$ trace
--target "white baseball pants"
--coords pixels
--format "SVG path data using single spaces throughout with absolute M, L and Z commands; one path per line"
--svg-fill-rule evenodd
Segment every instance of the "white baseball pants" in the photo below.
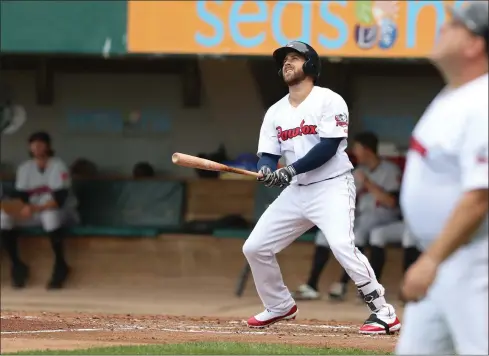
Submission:
M 371 232 L 370 237 L 371 241 L 370 242 L 372 246 L 383 247 L 389 243 L 396 243 L 401 242 L 404 249 L 405 248 L 416 247 L 416 240 L 412 234 L 407 228 L 403 221 L 398 221 L 392 223 L 374 228 Z
M 30 219 L 14 219 L 3 211 L 0 211 L 0 226 L 2 230 L 12 230 L 15 226 L 24 227 L 35 227 L 40 226 L 47 232 L 51 232 L 56 230 L 66 223 L 77 223 L 79 219 L 77 213 L 62 209 L 53 209 L 34 214 Z
M 409 303 L 404 310 L 403 325 L 396 349 L 396 355 L 489 355 L 488 342 L 488 242 L 487 238 L 472 243 L 462 248 L 452 256 L 440 267 L 436 280 L 430 289 L 426 298 L 417 303 Z
M 378 284 L 374 273 L 366 257 L 355 247 L 353 229 L 356 192 L 352 175 L 348 173 L 339 177 L 306 186 L 291 185 L 284 190 L 262 215 L 243 247 L 243 252 L 247 259 L 252 271 L 256 289 L 265 307 L 274 312 L 282 312 L 287 310 L 295 303 L 288 289 L 285 285 L 275 255 L 286 247 L 305 232 L 315 225 L 324 233 L 331 249 L 338 261 L 357 285 L 362 285 L 371 282 L 375 282 L 372 286 L 376 288 Z

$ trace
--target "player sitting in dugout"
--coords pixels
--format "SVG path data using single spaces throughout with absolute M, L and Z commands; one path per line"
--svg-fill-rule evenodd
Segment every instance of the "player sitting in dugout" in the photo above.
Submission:
M 54 156 L 54 152 L 51 147 L 51 139 L 48 133 L 38 132 L 31 135 L 28 141 L 31 158 L 19 166 L 17 170 L 15 184 L 15 197 L 19 198 L 25 203 L 17 216 L 7 215 L 2 209 L 1 214 L 1 230 L 2 244 L 11 259 L 12 267 L 11 274 L 13 287 L 20 288 L 24 287 L 27 281 L 29 273 L 28 267 L 20 258 L 18 247 L 18 238 L 19 234 L 18 227 L 32 227 L 41 226 L 50 239 L 52 249 L 55 257 L 54 266 L 51 278 L 47 285 L 47 289 L 57 289 L 62 287 L 68 275 L 69 269 L 65 259 L 63 249 L 64 227 L 70 223 L 78 223 L 79 219 L 76 209 L 77 201 L 71 190 L 71 178 L 67 167 L 61 159 Z
M 355 242 L 356 246 L 363 254 L 366 246 L 370 244 L 371 254 L 370 259 L 372 268 L 376 276 L 380 280 L 382 271 L 385 261 L 385 244 L 395 242 L 401 242 L 404 232 L 392 234 L 392 229 L 382 231 L 382 227 L 402 221 L 398 201 L 401 179 L 401 169 L 395 164 L 378 156 L 378 139 L 376 135 L 370 132 L 364 132 L 355 136 L 353 141 L 352 152 L 358 164 L 354 172 L 356 191 L 356 205 L 354 230 Z M 330 253 L 327 240 L 322 231 L 317 231 L 315 244 L 316 244 L 312 267 L 307 284 L 300 285 L 293 298 L 305 300 L 319 299 L 318 282 L 321 274 L 328 261 Z M 342 300 L 346 294 L 349 275 L 344 271 L 339 282 L 333 284 L 329 292 L 330 299 Z M 405 246 L 414 247 L 409 235 L 405 234 Z

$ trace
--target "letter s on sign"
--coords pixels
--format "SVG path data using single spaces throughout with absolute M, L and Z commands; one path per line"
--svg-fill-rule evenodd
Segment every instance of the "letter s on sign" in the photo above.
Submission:
M 299 1 L 289 0 L 287 1 L 276 1 L 274 9 L 273 9 L 271 18 L 272 24 L 272 32 L 276 43 L 283 45 L 292 40 L 299 40 L 307 43 L 311 43 L 312 10 L 313 3 L 310 1 Z M 301 30 L 300 36 L 293 38 L 286 38 L 282 30 L 286 26 L 286 22 L 282 23 L 282 18 L 285 7 L 294 4 L 298 4 L 302 6 Z
M 248 4 L 253 3 L 259 8 L 259 13 L 239 13 L 245 1 L 235 1 L 231 8 L 229 22 L 231 35 L 234 41 L 235 42 L 242 47 L 251 48 L 260 45 L 265 39 L 265 33 L 262 32 L 253 37 L 246 38 L 240 33 L 239 26 L 240 23 L 262 23 L 267 21 L 267 3 L 264 1 L 247 1 Z
M 210 12 L 206 8 L 206 3 L 209 1 L 196 1 L 197 7 L 197 13 L 201 20 L 213 27 L 215 32 L 215 36 L 205 36 L 198 32 L 195 35 L 195 39 L 197 43 L 203 46 L 207 47 L 211 47 L 219 45 L 222 41 L 224 37 L 224 26 L 218 17 Z M 218 4 L 222 6 L 223 1 L 213 1 Z
M 320 14 L 322 19 L 328 24 L 336 28 L 339 33 L 339 37 L 335 39 L 330 39 L 321 34 L 319 36 L 319 42 L 322 47 L 329 49 L 338 49 L 344 46 L 347 41 L 348 37 L 348 29 L 347 25 L 344 20 L 339 17 L 334 15 L 329 11 L 328 6 L 332 1 L 322 1 L 320 5 Z M 347 6 L 347 1 L 335 1 L 335 3 L 344 7 Z

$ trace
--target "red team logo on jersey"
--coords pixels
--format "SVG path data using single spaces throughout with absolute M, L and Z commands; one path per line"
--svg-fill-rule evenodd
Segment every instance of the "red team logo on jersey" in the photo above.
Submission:
M 276 127 L 277 133 L 279 140 L 286 141 L 289 139 L 296 138 L 294 137 L 305 135 L 309 135 L 318 134 L 317 131 L 317 125 L 305 125 L 305 121 L 303 119 L 300 125 L 301 126 L 291 129 L 283 130 L 281 126 Z
M 348 115 L 344 113 L 339 114 L 335 115 L 336 127 L 344 127 L 344 128 L 348 126 Z

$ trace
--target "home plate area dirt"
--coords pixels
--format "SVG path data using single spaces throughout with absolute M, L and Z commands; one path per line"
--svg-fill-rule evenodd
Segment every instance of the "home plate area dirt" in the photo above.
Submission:
M 137 344 L 160 344 L 203 341 L 232 341 L 258 343 L 282 343 L 311 346 L 330 347 L 352 347 L 369 350 L 376 350 L 389 352 L 393 351 L 397 336 L 364 336 L 358 334 L 358 325 L 333 322 L 326 323 L 315 320 L 302 320 L 276 324 L 266 329 L 248 329 L 243 320 L 227 318 L 139 315 L 72 313 L 43 313 L 2 311 L 1 330 L 1 353 L 27 350 L 68 349 Z
M 242 252 L 243 240 L 225 239 L 202 236 L 165 235 L 154 239 L 98 238 L 70 239 L 66 247 L 72 271 L 67 287 L 58 291 L 46 291 L 43 286 L 51 274 L 52 254 L 48 239 L 36 238 L 22 240 L 21 252 L 31 267 L 31 276 L 27 287 L 21 291 L 10 288 L 10 268 L 8 259 L 2 258 L 1 278 L 1 353 L 25 350 L 69 349 L 131 344 L 163 344 L 202 341 L 226 341 L 291 344 L 322 347 L 349 347 L 386 352 L 394 351 L 397 336 L 361 336 L 357 330 L 368 315 L 368 308 L 357 300 L 355 287 L 351 285 L 345 302 L 338 304 L 325 300 L 297 302 L 300 312 L 297 320 L 286 323 L 280 323 L 263 330 L 248 329 L 242 320 L 261 311 L 262 305 L 250 276 L 242 297 L 235 296 L 235 285 L 245 262 Z M 303 283 L 309 272 L 314 246 L 308 243 L 297 243 L 278 255 L 285 282 L 291 289 Z M 401 276 L 402 249 L 389 250 L 383 281 L 391 302 L 396 303 L 395 297 Z M 336 261 L 332 259 L 318 284 L 324 292 L 341 274 L 342 270 Z M 396 310 L 402 322 L 402 308 L 396 305 Z

